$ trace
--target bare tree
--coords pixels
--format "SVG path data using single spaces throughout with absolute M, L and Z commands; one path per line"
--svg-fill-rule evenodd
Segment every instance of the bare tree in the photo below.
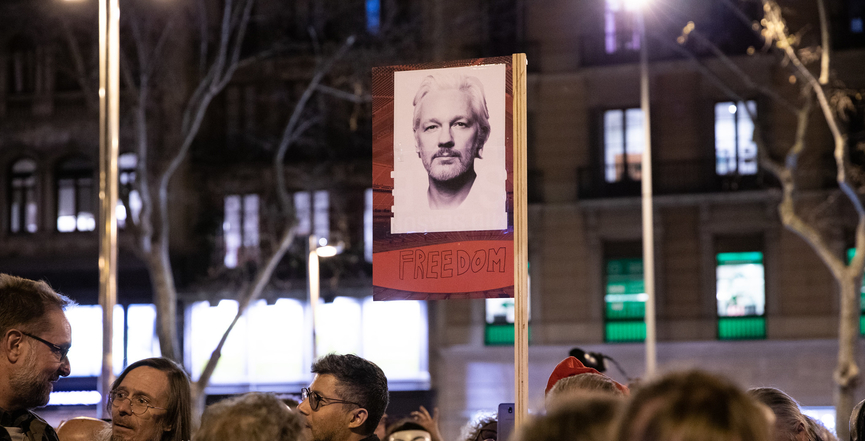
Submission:
M 853 97 L 862 92 L 847 90 L 839 80 L 832 78 L 829 21 L 825 12 L 824 0 L 815 0 L 818 13 L 820 44 L 813 47 L 802 47 L 802 37 L 806 30 L 790 31 L 777 1 L 762 0 L 764 19 L 753 27 L 758 29 L 765 42 L 765 51 L 777 54 L 783 66 L 790 71 L 790 82 L 799 95 L 795 102 L 790 102 L 774 89 L 757 83 L 689 24 L 679 42 L 693 38 L 710 47 L 726 68 L 735 73 L 747 89 L 764 95 L 795 117 L 795 133 L 788 145 L 773 144 L 761 128 L 761 123 L 751 109 L 745 108 L 755 123 L 753 138 L 758 147 L 760 165 L 778 179 L 781 185 L 781 200 L 778 206 L 779 217 L 786 228 L 803 239 L 827 267 L 837 283 L 839 302 L 838 358 L 833 377 L 835 382 L 834 402 L 836 411 L 836 430 L 840 440 L 849 437 L 847 424 L 853 405 L 853 393 L 860 380 L 860 370 L 856 363 L 858 346 L 861 287 L 865 262 L 865 209 L 863 205 L 862 164 L 851 163 L 851 153 L 856 146 L 851 145 L 847 120 L 854 112 Z M 817 203 L 809 202 L 806 187 L 800 180 L 814 176 L 814 165 L 802 162 L 804 153 L 816 157 L 830 153 L 834 159 L 836 188 L 828 199 Z M 852 209 L 851 225 L 854 232 L 855 254 L 848 262 L 837 246 L 837 225 L 828 225 L 827 216 L 845 215 L 841 208 L 831 212 L 826 207 L 845 200 Z M 707 75 L 729 96 L 739 102 L 744 99 L 709 68 L 701 63 L 699 70 Z M 831 143 L 809 142 L 808 131 L 818 124 L 823 119 L 831 136 Z M 736 12 L 737 7 L 729 0 L 723 3 Z
M 163 356 L 182 362 L 176 321 L 178 297 L 170 254 L 172 194 L 180 184 L 171 182 L 187 160 L 213 100 L 225 89 L 238 71 L 265 58 L 279 54 L 279 44 L 254 55 L 243 57 L 244 42 L 256 0 L 223 0 L 218 23 L 212 25 L 207 14 L 209 4 L 201 0 L 190 11 L 162 10 L 134 1 L 124 2 L 123 41 L 121 71 L 131 122 L 132 130 L 123 133 L 132 142 L 138 160 L 134 185 L 141 199 L 141 214 L 127 219 L 127 229 L 134 238 L 133 251 L 145 264 L 150 275 L 157 314 L 156 331 Z M 336 62 L 345 56 L 356 40 L 350 36 L 330 56 L 319 52 L 304 91 L 288 115 L 278 143 L 273 149 L 274 192 L 278 195 L 277 236 L 237 295 L 239 306 L 236 316 L 225 331 L 193 388 L 195 404 L 202 410 L 205 390 L 221 356 L 222 348 L 235 325 L 251 303 L 260 298 L 278 265 L 293 244 L 296 228 L 294 209 L 285 179 L 286 154 L 305 132 L 320 121 L 309 117 L 305 110 L 314 94 L 320 91 L 342 99 L 370 101 L 356 92 L 350 93 L 321 84 Z M 70 23 L 63 20 L 63 33 L 74 62 L 72 67 L 84 92 L 92 91 L 93 73 Z M 199 56 L 198 75 L 188 73 L 191 63 L 185 56 L 194 53 Z M 185 19 L 198 23 L 199 35 L 191 35 L 181 21 Z M 125 207 L 130 207 L 129 191 L 120 194 Z M 192 41 L 198 41 L 198 48 L 190 48 Z M 87 108 L 96 109 L 91 101 Z

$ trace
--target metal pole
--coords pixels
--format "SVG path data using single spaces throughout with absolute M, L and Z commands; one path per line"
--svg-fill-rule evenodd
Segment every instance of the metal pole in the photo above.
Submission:
M 317 247 L 317 242 L 315 234 L 309 236 L 308 272 L 309 294 L 310 309 L 312 317 L 311 321 L 312 325 L 312 357 L 314 361 L 317 357 L 316 332 L 316 312 L 320 294 L 319 258 L 316 251 Z
M 651 377 L 655 373 L 657 361 L 656 352 L 655 301 L 653 211 L 651 148 L 651 138 L 648 51 L 643 6 L 638 11 L 638 22 L 640 34 L 641 104 L 643 116 L 644 141 L 641 169 L 642 205 L 642 217 L 644 284 L 647 297 L 645 306 L 646 344 L 646 366 L 645 377 Z
M 113 325 L 113 310 L 116 303 L 117 233 L 115 212 L 118 192 L 119 106 L 119 5 L 118 0 L 99 0 L 99 27 L 100 77 L 99 99 L 100 105 L 100 163 L 99 184 L 100 214 L 99 300 L 103 313 L 102 366 L 98 386 L 99 392 L 104 398 L 109 391 L 114 379 L 112 361 Z M 97 406 L 97 414 L 101 419 L 104 408 Z

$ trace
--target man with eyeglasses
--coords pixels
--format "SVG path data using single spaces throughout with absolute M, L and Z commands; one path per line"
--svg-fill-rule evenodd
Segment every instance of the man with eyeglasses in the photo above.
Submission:
M 389 399 L 388 395 L 387 380 L 382 370 L 374 363 L 352 354 L 341 355 L 329 354 L 316 361 L 311 368 L 316 377 L 310 386 L 302 390 L 302 401 L 296 409 L 305 417 L 305 425 L 310 432 L 310 441 L 379 441 L 374 432 L 386 409 Z
M 182 441 L 191 439 L 191 420 L 192 404 L 189 378 L 181 366 L 167 358 L 158 357 L 140 360 L 128 366 L 113 383 L 108 399 L 108 409 L 112 416 L 111 427 L 100 433 L 99 441 Z
M 0 348 L 0 396 L 0 440 L 54 441 L 58 439 L 54 429 L 29 410 L 47 405 L 54 384 L 60 377 L 70 375 L 70 365 L 66 356 L 71 346 L 71 328 L 63 309 L 73 304 L 72 300 L 57 293 L 44 283 L 0 273 L 0 334 L 2 341 Z

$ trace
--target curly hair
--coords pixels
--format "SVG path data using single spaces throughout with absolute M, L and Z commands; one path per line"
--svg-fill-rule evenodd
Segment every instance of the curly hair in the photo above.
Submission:
M 302 429 L 301 417 L 296 413 L 290 411 L 287 405 L 271 393 L 251 392 L 243 395 L 220 401 L 208 407 L 203 414 L 201 426 L 192 440 L 199 441 L 232 441 L 236 440 L 257 441 L 295 441 L 301 437 Z

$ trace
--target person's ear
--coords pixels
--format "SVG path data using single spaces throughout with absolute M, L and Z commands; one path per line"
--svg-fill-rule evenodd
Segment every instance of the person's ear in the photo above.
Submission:
M 22 356 L 22 350 L 21 345 L 24 335 L 19 331 L 15 329 L 11 329 L 3 336 L 2 345 L 3 350 L 6 354 L 7 360 L 11 363 L 16 363 Z
M 366 421 L 369 415 L 367 410 L 363 408 L 357 408 L 352 413 L 352 418 L 349 422 L 349 429 L 355 429 L 361 427 Z

